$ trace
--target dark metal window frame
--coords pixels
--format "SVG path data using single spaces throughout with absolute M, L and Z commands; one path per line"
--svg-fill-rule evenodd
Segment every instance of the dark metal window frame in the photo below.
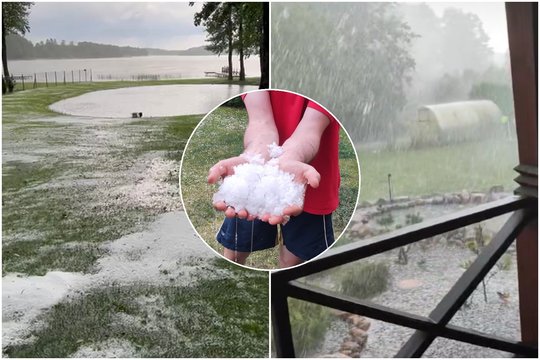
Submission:
M 537 91 L 537 4 L 531 3 L 506 3 L 513 78 L 515 99 L 516 117 L 520 158 L 520 163 L 515 169 L 519 174 L 515 181 L 520 185 L 515 196 L 482 205 L 408 227 L 367 240 L 345 245 L 328 251 L 318 258 L 299 267 L 273 272 L 271 276 L 271 305 L 274 340 L 278 357 L 295 357 L 288 306 L 289 297 L 395 324 L 416 330 L 398 352 L 395 357 L 420 357 L 437 337 L 441 337 L 512 353 L 521 357 L 538 357 L 537 341 L 531 344 L 483 333 L 448 324 L 452 318 L 510 245 L 519 237 L 518 242 L 524 249 L 538 239 L 531 239 L 529 234 L 519 236 L 523 229 L 537 229 L 537 159 L 531 151 L 537 151 L 537 100 L 535 95 Z M 413 314 L 337 293 L 300 282 L 298 279 L 349 263 L 494 217 L 509 213 L 510 217 L 500 230 L 427 317 Z M 527 254 L 518 248 L 518 263 L 526 259 L 528 265 L 537 264 L 536 254 Z M 520 291 L 535 291 L 522 288 L 521 281 L 538 289 L 530 274 L 520 273 Z M 537 306 L 520 297 L 520 305 L 537 311 Z M 531 54 L 535 56 L 534 66 L 518 67 L 528 61 Z M 527 317 L 521 308 L 522 321 Z M 527 271 L 539 271 L 530 267 Z M 523 41 L 524 36 L 531 41 Z
M 330 250 L 318 258 L 302 266 L 273 273 L 271 278 L 272 304 L 272 317 L 277 355 L 281 357 L 295 357 L 290 324 L 287 299 L 294 298 L 410 328 L 417 330 L 399 351 L 396 357 L 420 357 L 437 336 L 509 352 L 526 357 L 537 357 L 538 352 L 537 348 L 512 340 L 490 335 L 448 324 L 451 319 L 525 226 L 537 218 L 537 199 L 514 196 L 458 212 L 382 235 L 369 240 L 349 244 Z M 434 236 L 501 215 L 512 212 L 511 217 L 433 310 L 428 317 L 420 316 L 319 288 L 298 281 L 297 279 L 359 260 Z

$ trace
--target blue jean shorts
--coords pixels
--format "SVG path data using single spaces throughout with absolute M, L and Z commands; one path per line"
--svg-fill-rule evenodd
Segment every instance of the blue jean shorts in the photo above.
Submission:
M 332 214 L 324 215 L 316 215 L 304 212 L 299 215 L 293 217 L 284 225 L 280 225 L 284 244 L 288 250 L 296 256 L 305 261 L 312 259 L 327 249 L 327 248 L 335 242 L 332 223 Z M 234 250 L 241 252 L 249 252 L 267 249 L 276 246 L 278 242 L 278 225 L 271 225 L 266 222 L 258 220 L 249 221 L 244 219 L 232 218 L 226 218 L 216 236 L 217 241 L 227 249 Z

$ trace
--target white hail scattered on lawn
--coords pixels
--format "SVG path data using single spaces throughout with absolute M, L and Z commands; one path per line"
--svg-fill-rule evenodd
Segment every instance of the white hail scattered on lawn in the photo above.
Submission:
M 123 285 L 143 284 L 158 285 L 172 284 L 177 285 L 189 285 L 193 279 L 193 275 L 199 276 L 204 269 L 202 264 L 216 255 L 195 235 L 184 212 L 174 212 L 160 215 L 154 223 L 145 231 L 128 235 L 103 246 L 110 252 L 96 262 L 96 274 L 88 274 L 54 271 L 42 276 L 21 277 L 17 274 L 7 274 L 3 279 L 2 289 L 3 313 L 3 346 L 11 344 L 21 343 L 34 324 L 36 317 L 44 311 L 68 296 L 76 296 L 94 288 L 99 288 L 112 283 Z M 214 278 L 226 276 L 226 270 L 213 269 L 204 273 L 205 278 Z

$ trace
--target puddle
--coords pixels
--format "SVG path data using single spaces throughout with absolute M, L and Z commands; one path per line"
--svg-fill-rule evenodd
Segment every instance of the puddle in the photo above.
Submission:
M 159 117 L 196 114 L 205 114 L 223 101 L 240 93 L 257 89 L 257 86 L 225 85 L 163 85 L 159 86 L 146 86 L 97 91 L 60 101 L 50 105 L 49 109 L 64 114 L 108 118 L 130 118 L 132 113 L 142 113 L 144 117 Z

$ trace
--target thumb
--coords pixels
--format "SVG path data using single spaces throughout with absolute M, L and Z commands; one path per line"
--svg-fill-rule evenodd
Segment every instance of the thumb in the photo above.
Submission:
M 318 171 L 313 167 L 309 165 L 305 164 L 305 168 L 303 171 L 303 176 L 307 183 L 309 185 L 313 188 L 317 188 L 319 186 L 321 177 Z

